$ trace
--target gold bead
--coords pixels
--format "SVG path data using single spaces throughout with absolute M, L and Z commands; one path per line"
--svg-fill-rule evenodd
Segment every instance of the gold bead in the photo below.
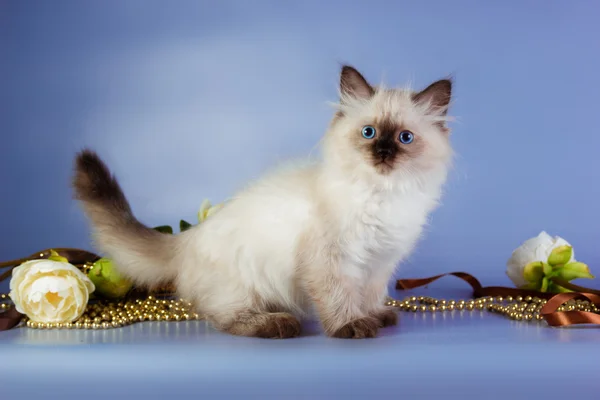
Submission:
M 523 316 L 525 320 L 530 321 L 533 319 L 533 315 L 531 314 L 526 314 Z
M 444 304 L 441 304 L 439 307 L 439 311 L 443 312 L 447 310 L 448 308 L 449 307 Z
M 439 300 L 439 304 L 442 305 L 446 305 L 447 303 L 448 302 L 444 299 L 440 299 L 442 300 Z
M 64 323 L 63 325 L 64 329 L 72 329 L 73 327 L 73 323 L 67 322 L 69 323 Z
M 530 296 L 526 296 L 524 300 L 526 302 L 530 302 L 532 301 L 532 297 Z
M 169 316 L 171 315 L 166 315 L 162 317 L 164 321 L 168 321 L 167 322 L 172 320 L 173 319 Z
M 164 320 L 163 319 L 162 315 L 158 314 L 154 316 L 155 320 L 158 321 Z
M 500 302 L 499 303 L 504 301 L 504 298 L 501 296 L 497 296 L 495 299 L 496 302 Z
M 30 327 L 35 329 L 39 328 L 39 324 L 36 322 L 32 321 L 28 321 L 28 323 Z
M 456 305 L 456 309 L 459 310 L 463 310 L 465 306 L 464 304 L 460 304 L 460 303 Z
M 483 310 L 485 308 L 485 304 L 480 303 L 476 305 L 476 308 L 479 310 Z
M 516 296 L 515 299 L 518 303 L 519 302 L 523 301 L 523 297 L 521 296 Z
M 7 295 L 3 293 L 4 294 L 0 294 L 0 298 L 2 299 L 6 299 L 8 296 Z
M 424 312 L 428 311 L 427 310 L 427 306 L 426 305 L 423 305 L 419 306 L 419 311 Z
M 91 328 L 95 330 L 98 329 L 99 329 L 100 325 L 96 323 L 92 323 L 91 326 Z
M 417 301 L 421 302 L 422 300 L 423 302 L 424 298 L 423 296 L 419 296 L 418 298 L 417 296 Z
M 435 312 L 437 309 L 438 308 L 434 305 L 430 305 L 429 307 L 429 311 L 431 312 Z
M 193 319 L 199 319 L 200 317 L 198 313 L 193 313 L 192 315 Z
M 474 309 L 474 305 L 472 304 L 467 304 L 465 307 L 466 310 L 471 311 Z
M 74 328 L 76 329 L 80 329 L 84 326 L 83 325 L 82 323 L 78 321 L 79 322 L 75 322 L 74 324 Z
M 181 319 L 181 317 L 177 314 L 176 314 L 172 317 L 176 320 L 174 321 L 180 321 Z M 416 311 L 416 307 L 418 306 L 411 306 L 413 307 L 413 311 Z
M 449 311 L 453 311 L 455 309 L 455 305 L 453 304 L 449 304 L 447 307 L 447 308 Z
M 417 297 L 413 296 L 411 296 L 410 299 L 411 302 L 415 302 L 417 301 Z
M 419 311 L 418 310 L 418 306 L 416 305 L 411 305 L 410 307 L 410 311 L 415 312 Z M 174 314 L 175 320 L 179 321 L 180 317 L 178 314 Z
M 102 326 L 103 329 L 109 329 L 111 326 L 111 324 L 107 322 L 103 322 L 101 326 Z
M 147 320 L 148 319 L 149 321 L 153 321 L 155 318 L 153 314 L 148 314 Z
M 511 296 L 507 296 L 506 299 L 507 302 L 513 302 L 513 297 Z

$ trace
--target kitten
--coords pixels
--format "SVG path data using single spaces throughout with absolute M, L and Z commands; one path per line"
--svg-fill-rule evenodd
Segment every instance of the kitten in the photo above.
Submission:
M 236 335 L 270 338 L 288 338 L 300 335 L 300 320 L 315 313 L 328 336 L 342 338 L 367 338 L 376 336 L 379 328 L 397 324 L 397 313 L 384 305 L 388 283 L 398 264 L 410 254 L 421 234 L 430 212 L 437 206 L 453 154 L 449 140 L 447 109 L 451 98 L 451 80 L 439 80 L 420 92 L 372 86 L 354 67 L 343 66 L 340 77 L 340 101 L 336 105 L 337 110 L 322 140 L 323 158 L 319 161 L 277 170 L 240 192 L 203 223 L 177 235 L 162 234 L 145 226 L 136 219 L 116 179 L 94 151 L 84 150 L 77 155 L 73 184 L 75 193 L 91 222 L 96 246 L 113 260 L 123 274 L 140 285 L 153 286 L 173 280 L 180 296 L 190 300 L 215 328 Z

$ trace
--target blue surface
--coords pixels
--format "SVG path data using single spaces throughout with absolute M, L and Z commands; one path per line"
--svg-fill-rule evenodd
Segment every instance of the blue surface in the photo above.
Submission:
M 516 322 L 484 311 L 455 311 L 447 314 L 401 312 L 400 326 L 383 329 L 380 337 L 370 340 L 342 340 L 323 337 L 318 325 L 309 322 L 300 338 L 288 340 L 267 340 L 229 336 L 215 331 L 202 321 L 171 323 L 148 322 L 107 331 L 48 331 L 23 328 L 0 333 L 0 377 L 5 395 L 2 400 L 34 399 L 54 392 L 59 399 L 95 399 L 140 397 L 146 399 L 185 398 L 221 399 L 228 398 L 321 399 L 372 398 L 437 399 L 526 399 L 593 398 L 592 393 L 600 389 L 597 370 L 600 339 L 599 329 L 586 327 L 551 328 L 543 323 Z M 468 297 L 469 292 L 461 288 L 459 281 L 449 278 L 447 282 L 434 283 L 429 289 L 393 293 L 399 298 L 414 294 L 460 299 Z

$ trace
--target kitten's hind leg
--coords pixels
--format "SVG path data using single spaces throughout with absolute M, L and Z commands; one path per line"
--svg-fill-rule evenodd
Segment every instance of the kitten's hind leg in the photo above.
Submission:
M 278 339 L 287 338 L 291 338 L 299 336 L 301 329 L 300 323 L 296 317 L 289 313 L 283 312 L 261 312 L 249 310 L 237 313 L 235 316 L 229 315 L 215 315 L 210 318 L 216 328 L 223 331 L 234 335 L 243 336 Z

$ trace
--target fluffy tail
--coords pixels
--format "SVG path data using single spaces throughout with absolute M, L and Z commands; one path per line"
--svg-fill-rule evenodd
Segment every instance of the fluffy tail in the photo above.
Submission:
M 144 225 L 136 219 L 124 194 L 117 180 L 96 153 L 90 150 L 83 150 L 77 155 L 75 163 L 75 173 L 72 182 L 76 199 L 81 202 L 84 210 L 91 222 L 95 244 L 104 255 L 112 259 L 119 271 L 133 281 L 139 284 L 151 287 L 168 282 L 175 278 L 176 272 L 173 260 L 176 254 L 176 237 L 169 234 L 163 234 Z

